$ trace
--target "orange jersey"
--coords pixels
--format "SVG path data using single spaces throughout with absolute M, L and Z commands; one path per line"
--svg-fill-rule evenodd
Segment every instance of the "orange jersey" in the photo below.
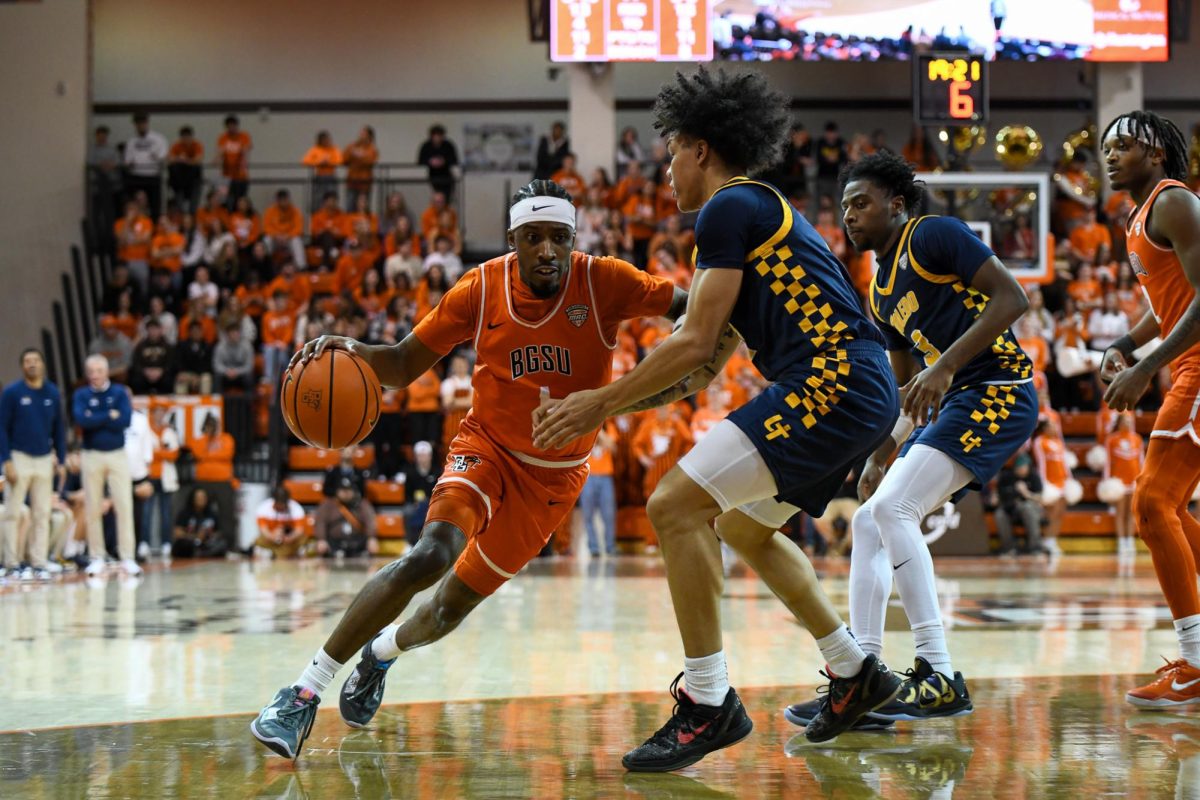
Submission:
M 1040 476 L 1044 485 L 1052 485 L 1063 489 L 1070 475 L 1065 458 L 1065 446 L 1062 439 L 1049 435 L 1041 435 L 1034 440 L 1034 454 Z
M 262 322 L 261 341 L 264 346 L 275 346 L 287 349 L 291 349 L 295 328 L 295 315 L 290 311 L 281 312 L 268 311 L 263 315 Z
M 1107 463 L 1104 474 L 1105 478 L 1114 477 L 1131 486 L 1141 470 L 1144 459 L 1144 442 L 1141 436 L 1133 430 L 1128 432 L 1115 432 L 1109 435 L 1105 443 L 1107 454 Z
M 547 387 L 552 398 L 563 398 L 573 392 L 601 387 L 610 382 L 619 323 L 626 318 L 664 314 L 670 307 L 674 289 L 669 281 L 655 278 L 618 259 L 593 257 L 575 251 L 557 296 L 538 300 L 520 280 L 515 254 L 496 258 L 467 273 L 416 327 L 413 334 L 435 352 L 443 354 L 473 336 L 478 358 L 473 380 L 477 400 L 467 419 L 504 448 L 541 461 L 584 463 L 597 436 L 594 431 L 554 451 L 536 450 L 532 443 L 532 412 L 540 403 L 540 389 Z
M 182 269 L 181 253 L 185 245 L 184 237 L 178 232 L 158 234 L 153 238 L 151 248 L 151 267 L 168 270 L 174 272 Z
M 117 241 L 117 250 L 118 260 L 123 262 L 136 261 L 148 261 L 150 257 L 151 247 L 154 225 L 148 217 L 139 215 L 129 224 L 126 218 L 119 219 L 114 226 L 114 234 Z
M 301 237 L 303 235 L 304 223 L 303 215 L 299 208 L 293 205 L 285 209 L 276 204 L 268 207 L 264 213 L 262 223 L 264 232 L 270 237 L 287 238 Z
M 1173 180 L 1163 180 L 1155 188 L 1145 202 L 1131 215 L 1127 224 L 1127 245 L 1130 264 L 1146 294 L 1151 310 L 1159 324 L 1162 338 L 1169 336 L 1194 298 L 1195 291 L 1186 276 L 1175 252 L 1152 241 L 1146 229 L 1154 202 L 1163 190 L 1176 187 L 1187 190 L 1186 184 Z M 1200 343 L 1197 343 L 1170 363 L 1174 374 L 1187 366 L 1200 368 Z

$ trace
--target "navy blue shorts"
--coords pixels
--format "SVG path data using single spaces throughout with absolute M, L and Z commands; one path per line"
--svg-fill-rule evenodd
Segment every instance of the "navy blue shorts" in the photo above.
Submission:
M 898 395 L 891 366 L 883 348 L 877 343 L 855 341 L 829 351 L 793 371 L 750 402 L 731 413 L 729 418 L 748 436 L 774 476 L 778 492 L 775 499 L 799 507 L 811 515 L 819 517 L 844 482 L 849 470 L 868 456 L 890 435 L 899 413 Z
M 1032 382 L 1014 385 L 983 385 L 968 387 L 945 397 L 936 422 L 916 427 L 899 452 L 902 458 L 914 444 L 921 444 L 943 452 L 972 472 L 976 479 L 952 498 L 955 502 L 970 489 L 979 490 L 992 479 L 1002 467 L 1032 436 L 1038 417 L 1038 399 Z

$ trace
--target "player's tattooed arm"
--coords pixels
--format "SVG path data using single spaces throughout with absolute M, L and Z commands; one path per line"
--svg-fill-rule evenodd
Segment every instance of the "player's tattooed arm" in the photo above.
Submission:
M 740 343 L 740 337 L 732 326 L 728 326 L 720 338 L 714 358 L 690 374 L 678 383 L 616 412 L 616 416 L 644 411 L 670 404 L 691 396 L 703 390 L 720 374 Z M 677 298 L 681 290 L 677 290 Z

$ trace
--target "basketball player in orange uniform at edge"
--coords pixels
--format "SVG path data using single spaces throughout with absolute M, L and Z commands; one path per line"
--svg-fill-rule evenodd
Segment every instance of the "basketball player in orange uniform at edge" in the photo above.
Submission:
M 1105 352 L 1100 377 L 1109 384 L 1104 400 L 1115 412 L 1132 411 L 1158 372 L 1169 364 L 1173 381 L 1157 416 L 1133 497 L 1135 524 L 1149 550 L 1179 638 L 1181 655 L 1159 669 L 1154 680 L 1127 693 L 1129 703 L 1142 708 L 1169 708 L 1200 702 L 1200 596 L 1197 589 L 1197 566 L 1200 562 L 1200 525 L 1188 513 L 1188 503 L 1200 477 L 1200 430 L 1196 414 L 1200 406 L 1200 302 L 1196 290 L 1200 285 L 1200 201 L 1183 182 L 1187 175 L 1187 144 L 1176 125 L 1152 113 L 1136 111 L 1118 117 L 1106 128 L 1101 142 L 1112 189 L 1129 191 L 1138 206 L 1127 221 L 1127 243 L 1130 263 L 1147 296 L 1151 311 Z M 1134 361 L 1133 352 L 1160 334 L 1164 341 L 1139 361 Z
M 395 346 L 371 346 L 345 337 L 325 336 L 306 344 L 293 363 L 311 360 L 332 347 L 362 355 L 386 387 L 404 387 L 434 366 L 457 345 L 471 339 L 479 357 L 473 379 L 475 402 L 451 445 L 443 475 L 436 485 L 419 543 L 403 557 L 384 567 L 363 587 L 328 640 L 295 682 L 281 690 L 250 726 L 255 737 L 281 756 L 296 758 L 311 727 L 320 698 L 339 669 L 361 648 L 361 659 L 341 690 L 340 709 L 348 726 L 365 727 L 382 703 L 386 670 L 400 653 L 437 641 L 458 626 L 471 611 L 536 556 L 572 508 L 583 487 L 595 434 L 580 437 L 560 448 L 543 450 L 532 445 L 533 412 L 543 402 L 609 383 L 619 323 L 630 318 L 659 315 L 677 318 L 686 308 L 687 295 L 667 280 L 653 277 L 620 260 L 573 252 L 576 215 L 569 193 L 550 181 L 535 180 L 517 192 L 510 210 L 509 253 L 468 272 L 409 336 Z M 413 597 L 438 582 L 436 592 L 403 623 L 393 623 Z

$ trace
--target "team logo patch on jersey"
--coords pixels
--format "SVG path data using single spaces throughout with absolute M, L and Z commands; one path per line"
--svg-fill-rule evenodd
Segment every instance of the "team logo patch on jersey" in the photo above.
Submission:
M 466 472 L 471 468 L 482 463 L 482 461 L 479 457 L 471 455 L 456 455 L 452 457 L 453 460 L 450 468 L 452 472 Z
M 908 268 L 909 260 L 906 252 L 900 255 L 898 262 L 898 266 L 899 270 L 905 270 Z
M 588 318 L 589 314 L 589 306 L 581 304 L 576 304 L 565 309 L 565 313 L 569 321 L 577 328 L 582 326 Z
M 1148 273 L 1137 253 L 1132 251 L 1127 252 L 1131 268 L 1135 275 L 1146 276 Z
M 314 390 L 310 389 L 305 391 L 301 398 L 301 402 L 309 406 L 314 410 L 319 410 L 322 403 L 323 392 L 320 390 Z

